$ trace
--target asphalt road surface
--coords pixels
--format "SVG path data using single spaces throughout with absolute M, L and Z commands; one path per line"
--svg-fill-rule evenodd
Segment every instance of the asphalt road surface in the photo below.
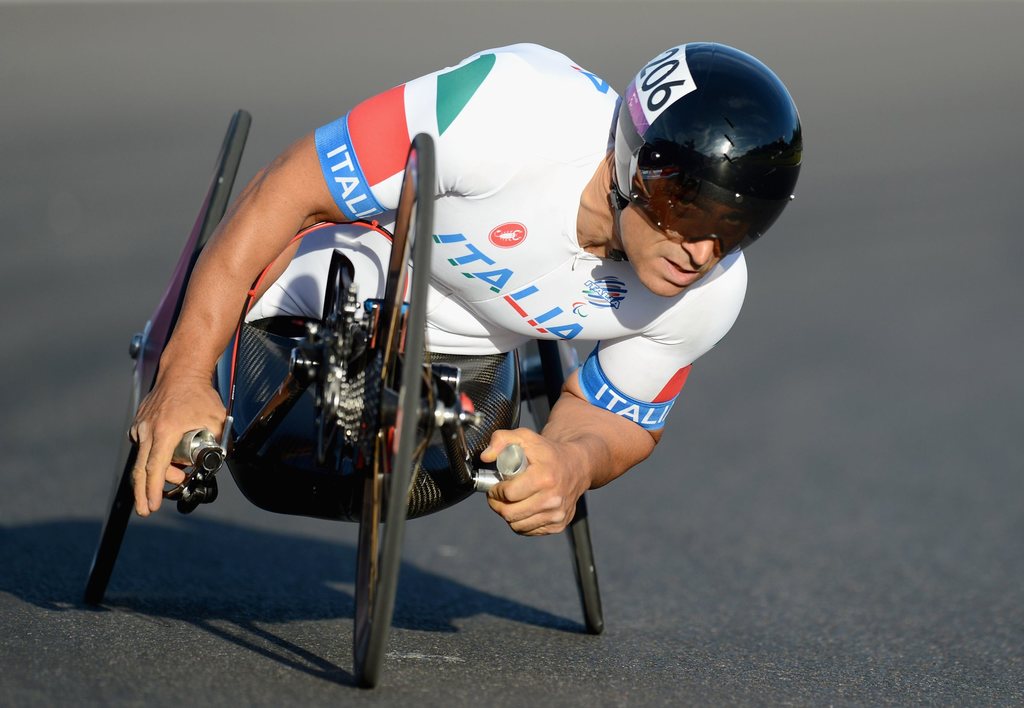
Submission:
M 1024 383 L 1019 362 L 1024 337 L 1021 220 L 1024 106 L 1024 3 L 827 2 L 612 3 L 239 3 L 0 4 L 0 311 L 5 332 L 0 341 L 0 705 L 356 704 L 631 705 L 670 704 L 1019 704 L 1024 701 Z M 805 127 L 806 159 L 797 199 L 764 243 L 751 250 L 748 302 L 731 335 L 696 366 L 660 447 L 649 461 L 589 500 L 608 630 L 600 638 L 584 635 L 565 540 L 516 538 L 479 498 L 410 524 L 389 655 L 381 687 L 369 693 L 353 687 L 350 656 L 355 527 L 267 514 L 249 505 L 227 479 L 217 503 L 185 518 L 170 510 L 131 524 L 103 609 L 83 607 L 81 592 L 108 498 L 128 390 L 127 344 L 156 304 L 198 207 L 229 115 L 240 106 L 255 116 L 241 177 L 245 180 L 292 139 L 346 111 L 361 98 L 490 46 L 528 40 L 553 45 L 619 87 L 654 53 L 681 41 L 713 38 L 743 47 L 776 68 L 798 101 Z

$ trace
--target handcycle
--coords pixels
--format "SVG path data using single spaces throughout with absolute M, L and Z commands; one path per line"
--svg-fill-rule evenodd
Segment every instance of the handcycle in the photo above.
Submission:
M 397 211 L 382 298 L 359 303 L 350 262 L 338 251 L 332 257 L 320 319 L 275 318 L 249 323 L 244 320 L 253 296 L 249 294 L 232 343 L 219 362 L 214 379 L 229 412 L 220 441 L 203 429 L 189 432 L 175 450 L 175 461 L 185 466 L 185 480 L 164 492 L 184 514 L 217 499 L 217 472 L 225 465 L 243 494 L 256 506 L 274 512 L 358 523 L 353 644 L 355 675 L 360 686 L 374 687 L 380 678 L 395 600 L 406 519 L 433 513 L 486 489 L 529 464 L 516 445 L 504 449 L 495 470 L 479 466 L 477 456 L 497 427 L 516 427 L 523 404 L 540 430 L 576 357 L 563 341 L 536 341 L 514 352 L 483 357 L 462 357 L 425 352 L 426 290 L 429 279 L 434 187 L 434 144 L 429 136 L 421 134 L 412 139 Z M 164 296 L 143 331 L 132 338 L 129 352 L 134 362 L 128 414 L 130 420 L 155 380 L 160 356 L 173 331 L 193 267 L 225 211 L 251 123 L 249 113 L 238 110 L 229 123 L 209 189 Z M 133 507 L 131 473 L 139 449 L 124 437 L 110 505 L 83 593 L 87 604 L 102 604 Z M 568 534 L 586 630 L 595 635 L 604 628 L 585 497 L 580 497 Z

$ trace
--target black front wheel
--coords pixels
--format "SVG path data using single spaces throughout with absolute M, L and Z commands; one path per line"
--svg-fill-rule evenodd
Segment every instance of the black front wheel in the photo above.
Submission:
M 384 296 L 377 327 L 375 361 L 380 371 L 380 422 L 373 441 L 372 463 L 367 469 L 359 527 L 355 597 L 354 660 L 356 679 L 362 687 L 374 687 L 379 679 L 394 608 L 410 488 L 417 459 L 425 446 L 420 425 L 424 412 L 424 351 L 427 286 L 429 279 L 433 221 L 434 175 L 434 147 L 431 137 L 421 134 L 414 138 L 409 154 L 400 199 Z M 402 327 L 403 298 L 407 277 L 411 277 L 409 300 Z M 388 400 L 397 388 L 397 410 Z M 408 273 L 410 243 L 413 255 L 412 274 Z

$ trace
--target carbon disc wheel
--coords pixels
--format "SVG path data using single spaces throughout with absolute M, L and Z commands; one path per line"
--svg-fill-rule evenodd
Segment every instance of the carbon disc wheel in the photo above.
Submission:
M 420 424 L 423 417 L 424 352 L 427 286 L 429 279 L 433 221 L 434 177 L 434 148 L 432 138 L 421 133 L 413 139 L 406 165 L 383 301 L 378 321 L 375 366 L 379 371 L 379 423 L 374 434 L 372 460 L 366 472 L 358 536 L 354 634 L 354 665 L 357 682 L 364 687 L 375 687 L 380 677 L 394 607 L 409 494 L 421 445 Z M 411 279 L 408 304 L 402 328 L 403 295 L 406 291 L 407 279 Z M 413 256 L 412 275 L 408 271 L 410 244 Z

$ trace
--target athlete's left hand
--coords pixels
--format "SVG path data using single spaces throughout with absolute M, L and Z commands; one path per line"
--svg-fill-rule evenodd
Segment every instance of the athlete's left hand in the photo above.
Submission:
M 578 498 L 590 487 L 591 481 L 581 458 L 569 443 L 554 442 L 527 428 L 521 428 L 514 430 L 499 430 L 492 435 L 489 447 L 480 454 L 483 462 L 494 462 L 502 449 L 513 442 L 522 445 L 529 466 L 518 475 L 494 486 L 488 493 L 488 505 L 507 522 L 513 531 L 522 535 L 543 535 L 561 532 L 573 519 Z

